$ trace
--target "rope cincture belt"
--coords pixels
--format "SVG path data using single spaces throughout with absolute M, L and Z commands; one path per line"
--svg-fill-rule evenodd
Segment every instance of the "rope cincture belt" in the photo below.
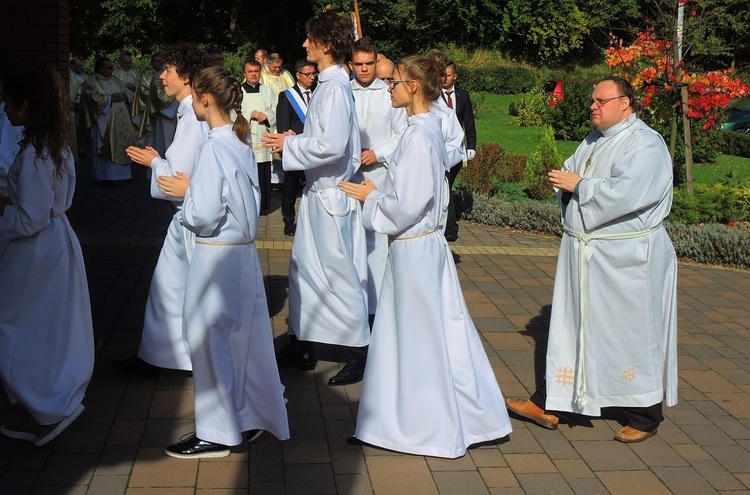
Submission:
M 337 213 L 332 211 L 325 203 L 322 198 L 321 194 L 340 190 L 337 186 L 329 188 L 321 189 L 316 189 L 310 188 L 309 191 L 315 194 L 323 207 L 327 213 L 331 216 L 336 217 L 342 217 L 346 216 L 357 208 L 357 200 L 351 197 L 347 197 L 348 209 L 341 213 Z
M 203 241 L 196 239 L 195 243 L 197 244 L 213 246 L 228 246 L 243 245 L 247 245 L 254 244 L 254 240 L 234 242 L 211 242 Z
M 438 228 L 431 229 L 433 230 L 410 236 L 401 236 L 397 237 L 393 236 L 388 236 L 390 242 L 396 241 L 413 239 L 429 235 L 438 231 Z
M 575 375 L 576 388 L 573 402 L 582 409 L 588 402 L 584 370 L 585 364 L 584 339 L 585 335 L 584 328 L 584 317 L 588 299 L 588 293 L 585 289 L 588 284 L 588 266 L 585 259 L 585 248 L 591 240 L 623 240 L 644 237 L 654 232 L 663 226 L 661 222 L 657 225 L 645 230 L 626 233 L 598 234 L 589 234 L 575 231 L 563 225 L 563 231 L 569 235 L 578 239 L 580 243 L 578 253 L 579 287 L 579 313 L 578 362 Z

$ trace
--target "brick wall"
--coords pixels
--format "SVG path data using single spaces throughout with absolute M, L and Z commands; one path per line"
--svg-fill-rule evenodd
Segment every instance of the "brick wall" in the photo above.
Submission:
M 66 80 L 68 75 L 69 43 L 69 0 L 0 0 L 0 51 L 13 52 L 23 65 L 46 65 L 58 68 Z

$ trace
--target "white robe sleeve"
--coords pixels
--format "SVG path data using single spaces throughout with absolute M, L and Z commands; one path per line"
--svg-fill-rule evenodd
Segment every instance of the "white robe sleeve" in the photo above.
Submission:
M 182 212 L 182 217 L 184 225 L 199 236 L 209 236 L 219 227 L 221 220 L 225 218 L 227 209 L 226 197 L 228 190 L 225 177 L 221 170 L 222 159 L 220 150 L 216 150 L 216 145 L 210 142 L 201 150 L 196 160 L 197 165 L 191 178 L 190 186 L 186 192 Z
M 350 136 L 352 126 L 351 117 L 351 97 L 338 88 L 336 88 L 321 96 L 326 99 L 320 101 L 322 110 L 317 120 L 318 129 L 314 132 L 305 132 L 299 135 L 287 136 L 284 141 L 283 158 L 283 170 L 304 170 L 316 168 L 339 160 L 345 156 L 349 139 L 341 138 Z
M 199 148 L 207 139 L 207 129 L 205 125 L 195 119 L 194 115 L 190 113 L 179 120 L 174 139 L 165 154 L 165 158 L 158 157 L 153 159 L 151 163 L 152 174 L 151 178 L 150 191 L 153 198 L 174 201 L 174 197 L 166 195 L 157 184 L 156 179 L 161 176 L 176 176 L 178 171 L 191 175 Z
M 395 173 L 389 174 L 390 179 L 383 192 L 373 191 L 366 198 L 363 208 L 363 225 L 369 230 L 388 235 L 397 235 L 418 223 L 427 213 L 431 207 L 436 188 L 431 164 L 440 159 L 440 155 L 433 150 L 425 136 L 415 131 L 404 138 L 409 140 L 402 150 Z
M 43 161 L 37 158 L 35 152 L 26 149 L 17 159 L 13 166 L 18 167 L 17 200 L 15 204 L 8 205 L 0 217 L 0 232 L 7 241 L 31 236 L 39 232 L 49 224 L 54 200 L 54 184 L 57 171 L 49 158 Z M 23 158 L 35 157 L 29 163 L 23 163 Z
M 385 163 L 389 163 L 396 148 L 407 125 L 407 118 L 406 113 L 403 109 L 399 108 L 394 110 L 390 124 L 391 130 L 391 136 L 389 140 L 377 146 L 373 146 L 371 150 L 375 152 L 378 162 Z
M 439 98 L 430 104 L 430 111 L 441 119 L 441 125 L 447 153 L 447 159 L 446 170 L 464 160 L 466 156 L 464 146 L 464 133 L 460 123 L 454 111 L 447 107 L 442 98 Z
M 640 135 L 622 156 L 614 161 L 610 178 L 588 178 L 581 180 L 579 188 L 579 205 L 582 219 L 587 230 L 591 230 L 618 219 L 625 220 L 639 216 L 639 212 L 644 211 L 657 204 L 664 196 L 665 188 L 671 187 L 672 179 L 671 166 L 665 162 L 664 145 L 659 146 L 659 137 L 654 135 Z

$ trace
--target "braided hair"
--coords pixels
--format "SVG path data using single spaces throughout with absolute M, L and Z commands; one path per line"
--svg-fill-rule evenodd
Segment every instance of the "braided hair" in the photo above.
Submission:
M 197 95 L 210 94 L 213 98 L 217 106 L 223 113 L 230 115 L 232 110 L 237 114 L 233 124 L 233 130 L 239 139 L 246 145 L 250 144 L 247 138 L 249 130 L 249 124 L 246 118 L 241 114 L 243 94 L 240 83 L 230 71 L 223 67 L 213 66 L 202 70 L 193 78 L 192 87 Z

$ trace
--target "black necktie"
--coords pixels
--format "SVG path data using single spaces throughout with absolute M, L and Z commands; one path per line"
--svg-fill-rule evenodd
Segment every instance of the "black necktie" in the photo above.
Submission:
M 242 86 L 246 93 L 259 93 L 259 84 L 254 85 L 254 86 L 246 82 L 243 82 Z
M 309 107 L 310 99 L 310 92 L 311 91 L 308 90 L 304 91 L 304 97 L 306 105 Z

